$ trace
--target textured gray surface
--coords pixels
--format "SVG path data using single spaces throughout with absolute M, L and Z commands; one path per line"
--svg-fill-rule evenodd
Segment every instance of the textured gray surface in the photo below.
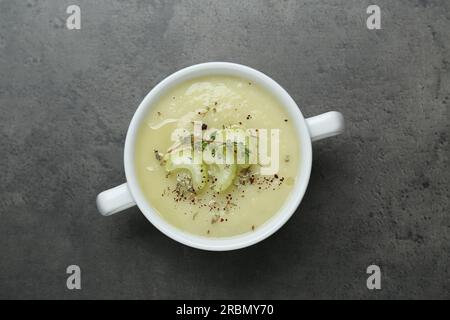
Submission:
M 358 1 L 342 0 L 312 1 L 277 0 L 225 1 L 112 1 L 0 0 L 0 177 L 0 298 L 370 298 L 450 298 L 449 129 L 450 81 L 450 5 L 448 1 Z M 123 182 L 122 153 L 127 125 L 141 99 L 159 80 L 182 67 L 215 59 L 247 64 L 269 74 L 288 90 L 308 117 L 333 109 L 343 112 L 349 126 L 345 135 L 314 145 L 314 164 L 310 187 L 298 212 L 276 235 L 253 247 L 240 251 L 224 253 L 204 252 L 182 246 L 162 235 L 136 209 L 108 218 L 100 217 L 95 206 L 96 193 Z M 365 268 L 374 262 L 383 268 L 382 291 L 367 291 Z M 70 3 L 82 6 L 82 31 L 70 31 L 65 28 L 66 8 Z M 382 30 L 370 31 L 365 28 L 366 7 L 374 3 L 382 7 Z M 65 268 L 72 263 L 82 267 L 82 291 L 67 291 Z

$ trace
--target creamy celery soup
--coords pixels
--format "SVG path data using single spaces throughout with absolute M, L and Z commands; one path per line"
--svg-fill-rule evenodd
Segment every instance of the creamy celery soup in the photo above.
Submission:
M 181 230 L 197 235 L 208 237 L 228 237 L 254 231 L 278 212 L 293 190 L 300 160 L 299 143 L 293 123 L 278 100 L 259 85 L 246 79 L 229 76 L 207 76 L 184 82 L 168 91 L 155 104 L 139 128 L 135 148 L 135 169 L 139 184 L 149 204 L 168 222 Z M 267 138 L 266 148 L 262 148 L 264 134 Z

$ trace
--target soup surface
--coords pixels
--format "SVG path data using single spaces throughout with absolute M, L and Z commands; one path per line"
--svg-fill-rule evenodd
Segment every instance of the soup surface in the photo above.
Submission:
M 260 86 L 245 79 L 228 76 L 208 76 L 187 81 L 168 91 L 153 107 L 138 131 L 135 149 L 135 167 L 139 184 L 148 201 L 164 219 L 179 229 L 194 234 L 209 237 L 228 237 L 254 231 L 277 213 L 289 196 L 294 186 L 299 164 L 299 142 L 293 125 L 280 103 L 269 93 Z M 248 166 L 236 166 L 231 174 L 228 166 L 222 167 L 227 169 L 225 179 L 222 172 L 213 169 L 215 165 L 196 167 L 201 174 L 200 183 L 204 181 L 204 186 L 195 185 L 195 171 L 169 165 L 173 161 L 166 156 L 173 154 L 178 145 L 174 136 L 175 131 L 194 132 L 194 126 L 201 122 L 201 131 L 227 130 L 227 128 L 265 130 L 279 129 L 279 169 L 275 174 L 261 175 L 261 162 Z M 275 149 L 270 147 L 270 132 L 268 154 Z M 217 179 L 221 184 L 219 189 Z

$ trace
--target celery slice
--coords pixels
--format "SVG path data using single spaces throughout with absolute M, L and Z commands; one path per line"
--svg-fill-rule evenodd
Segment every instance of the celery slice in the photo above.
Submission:
M 237 165 L 233 164 L 214 164 L 210 166 L 210 175 L 212 176 L 211 180 L 212 184 L 212 189 L 216 192 L 220 193 L 226 191 L 232 184 L 236 176 L 237 172 Z
M 167 154 L 165 158 L 166 162 L 165 168 L 169 172 L 180 170 L 185 170 L 189 172 L 191 176 L 192 180 L 192 184 L 194 191 L 198 191 L 202 190 L 205 186 L 208 179 L 208 172 L 206 164 L 196 164 L 191 156 L 180 151 L 169 154 Z

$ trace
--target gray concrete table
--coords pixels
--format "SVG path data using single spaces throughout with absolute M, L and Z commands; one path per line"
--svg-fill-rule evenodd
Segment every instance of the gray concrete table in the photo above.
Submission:
M 0 298 L 196 298 L 450 298 L 449 131 L 450 77 L 450 3 L 445 0 L 360 1 L 340 0 L 314 1 L 274 0 L 218 1 L 208 0 L 172 1 L 0 0 L 0 177 Z M 307 117 L 335 109 L 346 115 L 347 134 L 314 145 L 314 164 L 310 187 L 298 212 L 277 234 L 252 248 L 226 253 L 203 252 L 180 245 L 158 232 L 135 208 L 106 219 L 97 214 L 95 199 L 97 192 L 124 182 L 122 155 L 127 126 L 139 102 L 152 87 L 169 74 L 185 66 L 207 61 L 230 61 L 255 67 L 273 77 L 291 93 Z M 369 291 L 366 286 L 366 268 L 373 263 L 382 269 L 382 291 Z M 82 290 L 66 289 L 66 266 L 78 264 L 82 271 Z M 67 7 L 73 3 L 81 7 L 81 30 L 66 29 Z M 376 3 L 381 9 L 381 30 L 367 30 L 367 5 Z

